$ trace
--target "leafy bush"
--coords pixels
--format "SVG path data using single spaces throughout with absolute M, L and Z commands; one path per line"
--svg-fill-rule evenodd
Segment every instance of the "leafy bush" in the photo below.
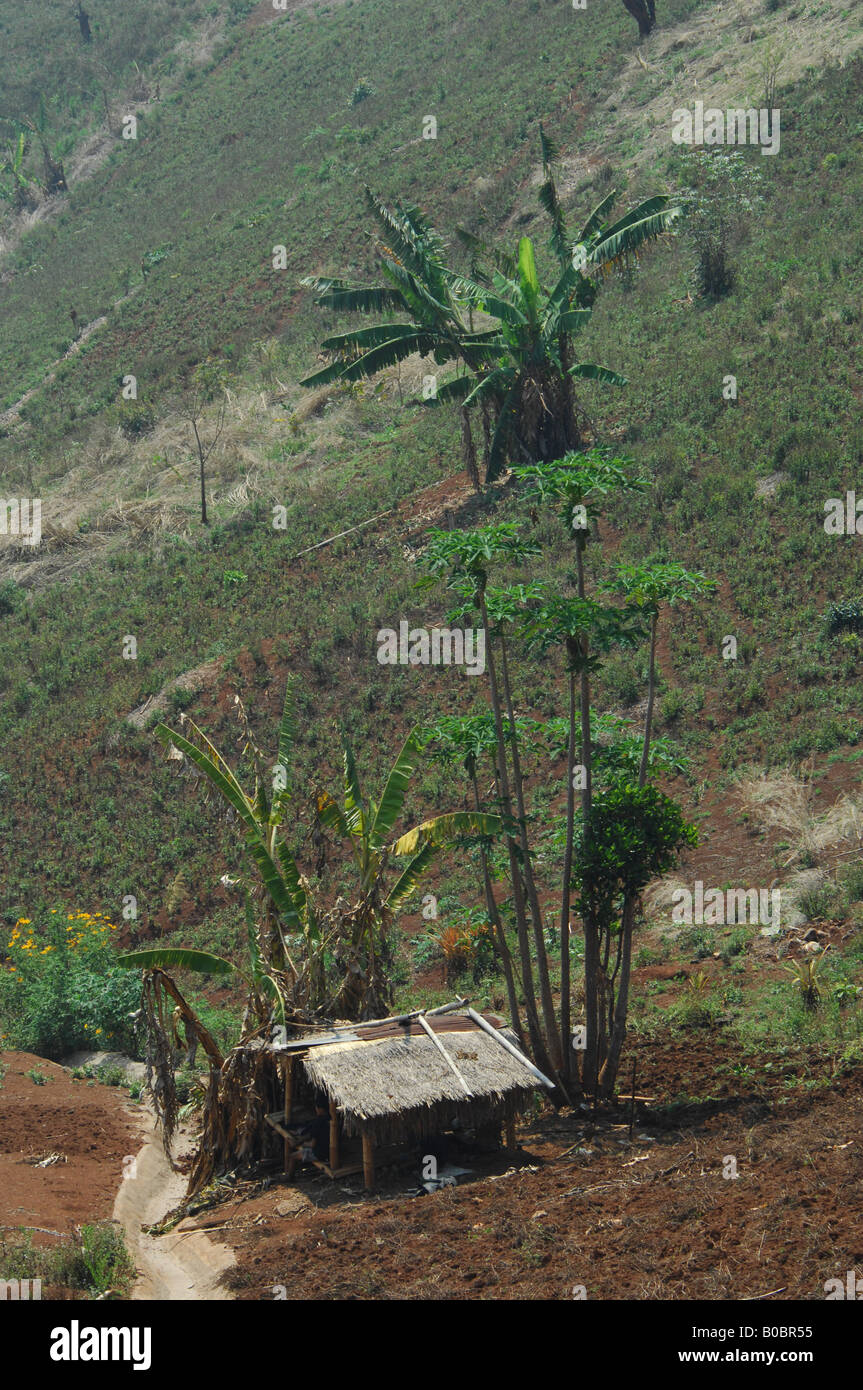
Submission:
M 142 403 L 134 402 L 124 402 L 119 411 L 119 425 L 124 437 L 130 440 L 134 440 L 141 436 L 150 432 L 155 427 L 156 419 L 155 411 L 150 407 Z
M 469 909 L 455 920 L 440 928 L 436 936 L 438 947 L 444 958 L 447 982 L 451 982 L 461 974 L 469 973 L 476 983 L 486 973 L 494 969 L 495 959 L 492 930 L 484 912 L 479 909 Z
M 361 79 L 356 85 L 351 95 L 350 104 L 353 108 L 360 104 L 365 100 L 374 95 L 376 90 L 367 79 Z
M 740 152 L 713 151 L 706 155 L 687 154 L 683 158 L 690 189 L 685 196 L 686 217 L 684 231 L 694 245 L 697 257 L 696 276 L 699 292 L 708 298 L 719 298 L 729 293 L 734 286 L 733 252 L 742 239 L 748 217 L 757 211 L 763 201 L 760 192 L 762 177 Z
M 839 895 L 837 885 L 828 879 L 810 885 L 805 885 L 796 893 L 796 905 L 808 920 L 830 918 L 832 913 L 837 909 L 837 900 Z
M 47 1249 L 34 1248 L 29 1231 L 19 1240 L 0 1239 L 0 1279 L 39 1279 L 45 1284 L 53 1284 L 77 1290 L 86 1290 L 94 1297 L 112 1290 L 124 1294 L 135 1274 L 135 1267 L 126 1249 L 122 1232 L 115 1223 L 105 1222 L 82 1226 L 79 1236 Z
M 842 876 L 842 885 L 846 898 L 849 903 L 863 902 L 863 860 L 847 866 Z
M 13 580 L 7 580 L 0 584 L 0 617 L 14 614 L 24 601 L 24 590 Z
M 110 937 L 116 928 L 101 915 L 82 912 L 66 915 L 54 909 L 40 928 L 24 917 L 17 922 L 6 945 L 7 961 L 0 968 L 0 1030 L 12 1047 L 55 1059 L 79 1048 L 98 1048 L 110 1043 L 114 1049 L 137 1055 L 137 1044 L 130 1014 L 139 1007 L 140 984 L 137 975 L 117 967 Z
M 838 603 L 831 603 L 826 610 L 824 616 L 824 624 L 827 635 L 832 637 L 841 632 L 858 632 L 863 631 L 863 604 L 858 600 L 850 600 Z

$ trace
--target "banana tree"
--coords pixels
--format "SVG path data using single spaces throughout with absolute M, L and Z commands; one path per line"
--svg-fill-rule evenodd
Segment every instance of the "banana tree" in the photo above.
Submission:
M 118 958 L 122 967 L 143 969 L 147 973 L 157 970 L 161 972 L 179 969 L 228 980 L 247 989 L 248 1002 L 243 1023 L 243 1034 L 250 1028 L 254 1030 L 269 1023 L 274 1011 L 284 1027 L 287 1020 L 284 975 L 267 967 L 262 956 L 253 906 L 247 891 L 245 901 L 247 961 L 245 968 L 224 957 L 205 951 L 180 947 L 160 947 L 128 952 Z M 183 998 L 176 992 L 175 997 L 183 1012 L 184 1019 L 195 1029 L 199 1022 Z M 222 1064 L 202 1037 L 209 1058 L 217 1067 Z
M 454 287 L 472 307 L 498 319 L 500 359 L 491 370 L 481 368 L 476 380 L 462 379 L 464 405 L 494 401 L 497 425 L 486 459 L 486 481 L 497 478 L 509 458 L 525 462 L 556 459 L 584 441 L 573 384 L 577 379 L 590 379 L 623 386 L 625 379 L 607 367 L 575 360 L 573 337 L 588 325 L 599 285 L 616 268 L 639 256 L 645 246 L 672 229 L 680 213 L 668 195 L 657 195 L 643 201 L 618 220 L 608 220 L 618 194 L 613 190 L 594 208 L 576 235 L 572 235 L 557 191 L 553 166 L 558 150 L 540 126 L 540 139 L 544 178 L 538 196 L 551 221 L 550 248 L 558 264 L 558 277 L 550 291 L 540 286 L 531 239 L 522 237 L 515 260 L 492 253 L 475 237 L 459 232 L 472 251 L 474 267 L 473 279 L 459 279 Z M 481 251 L 491 256 L 496 269 L 485 273 L 476 266 Z M 457 395 L 457 383 L 448 383 L 448 392 Z
M 501 828 L 499 818 L 464 812 L 433 817 L 392 841 L 392 832 L 421 753 L 413 734 L 408 737 L 388 777 L 379 802 L 367 804 L 362 797 L 352 750 L 346 747 L 344 808 L 326 793 L 317 798 L 318 823 L 337 831 L 350 846 L 358 876 L 357 898 L 351 905 L 341 898 L 327 909 L 318 901 L 281 831 L 292 792 L 289 767 L 296 728 L 292 692 L 289 686 L 279 731 L 277 761 L 271 767 L 256 743 L 239 697 L 235 698 L 245 737 L 245 751 L 251 754 L 255 769 L 255 791 L 249 794 L 210 740 L 188 716 L 183 716 L 183 735 L 160 723 L 153 732 L 160 741 L 196 767 L 239 819 L 247 850 L 257 870 L 257 914 L 247 918 L 250 964 L 243 978 L 251 989 L 252 1015 L 262 1018 L 267 998 L 275 1003 L 284 1020 L 286 1004 L 294 1011 L 371 1015 L 388 993 L 386 929 L 441 847 L 466 835 L 491 836 Z M 207 971 L 218 958 L 193 952 L 193 958 L 176 959 L 173 963 Z M 327 974 L 333 963 L 343 968 L 344 977 L 337 995 L 330 989 Z M 163 963 L 163 952 L 143 952 L 139 963 L 149 968 Z M 389 862 L 405 856 L 409 861 L 389 886 Z M 252 884 L 245 883 L 248 902 Z
M 270 769 L 256 744 L 239 697 L 235 697 L 236 709 L 244 729 L 246 750 L 251 752 L 255 768 L 255 791 L 248 793 L 208 737 L 186 714 L 180 718 L 186 733 L 181 735 L 160 722 L 153 731 L 158 740 L 195 766 L 241 821 L 247 852 L 257 867 L 260 880 L 261 919 L 258 928 L 258 949 L 267 968 L 288 973 L 296 990 L 301 980 L 300 969 L 293 959 L 288 938 L 290 934 L 299 934 L 308 949 L 319 936 L 319 923 L 307 883 L 280 832 L 291 793 L 289 766 L 296 727 L 292 689 L 289 685 L 279 729 L 277 760 Z
M 32 190 L 37 186 L 34 181 L 25 174 L 23 166 L 28 150 L 27 138 L 23 131 L 18 134 L 16 144 L 7 146 L 5 156 L 0 162 L 0 176 L 11 176 L 11 185 L 0 183 L 0 197 L 12 204 L 17 212 L 32 210 L 37 203 Z
M 582 378 L 625 386 L 625 378 L 610 369 L 594 363 L 572 361 L 571 340 L 590 320 L 592 308 L 576 306 L 581 271 L 569 263 L 549 291 L 540 283 L 532 240 L 524 236 L 519 243 L 515 277 L 494 270 L 490 289 L 462 278 L 457 285 L 470 306 L 498 321 L 494 345 L 498 351 L 497 360 L 470 379 L 461 378 L 467 388 L 462 400 L 465 409 L 477 404 L 493 404 L 496 422 L 490 445 L 485 481 L 497 479 L 511 457 L 527 462 L 555 459 L 583 443 L 573 392 L 573 379 Z
M 384 282 L 374 285 L 352 284 L 341 278 L 305 277 L 300 283 L 318 292 L 315 304 L 341 312 L 395 314 L 397 320 L 355 329 L 325 339 L 320 348 L 330 359 L 327 365 L 304 378 L 299 384 L 311 388 L 335 382 L 349 383 L 366 380 L 416 354 L 431 358 L 439 365 L 459 363 L 469 372 L 477 371 L 484 362 L 494 360 L 485 347 L 494 337 L 494 330 L 476 331 L 466 317 L 464 305 L 453 294 L 454 275 L 444 263 L 445 244 L 427 217 L 415 206 L 396 203 L 391 207 L 366 187 L 365 199 L 384 236 L 374 246 Z M 474 484 L 479 484 L 472 450 L 466 450 Z
M 463 320 L 464 306 L 453 293 L 454 274 L 444 264 L 445 243 L 426 216 L 417 207 L 395 203 L 391 208 L 366 186 L 366 202 L 379 223 L 385 240 L 378 239 L 375 248 L 384 282 L 376 285 L 356 285 L 339 278 L 304 277 L 300 283 L 318 292 L 315 304 L 342 312 L 400 313 L 405 320 L 350 331 L 325 340 L 321 346 L 333 361 L 302 380 L 300 384 L 311 388 L 337 381 L 351 382 L 366 378 L 417 353 L 433 356 L 439 364 L 460 359 L 475 366 L 484 358 L 483 345 L 493 337 L 493 332 L 473 332 Z
M 407 791 L 420 760 L 421 750 L 417 732 L 410 732 L 389 773 L 378 801 L 363 796 L 353 751 L 347 743 L 344 748 L 344 785 L 342 806 L 326 791 L 317 797 L 317 815 L 320 825 L 335 833 L 350 850 L 358 880 L 358 897 L 354 907 L 340 909 L 346 927 L 340 954 L 346 969 L 344 986 L 337 1002 L 340 1011 L 360 1007 L 366 1016 L 374 1016 L 375 1009 L 391 1003 L 389 978 L 390 928 L 397 909 L 412 895 L 439 849 L 467 836 L 487 838 L 501 830 L 500 817 L 477 812 L 454 811 L 423 821 L 393 840 L 394 828 L 402 812 Z M 408 862 L 390 887 L 386 885 L 391 857 L 408 856 Z
M 541 130 L 544 179 L 539 198 L 552 220 L 551 246 L 558 261 L 558 274 L 550 291 L 540 286 L 531 239 L 522 237 L 516 258 L 486 248 L 477 236 L 458 228 L 461 239 L 471 250 L 471 274 L 466 277 L 445 265 L 445 244 L 425 215 L 413 206 L 388 206 L 366 188 L 366 200 L 385 233 L 376 246 L 384 283 L 360 285 L 338 278 L 307 277 L 301 282 L 318 292 L 317 304 L 340 311 L 400 315 L 398 319 L 326 338 L 321 348 L 332 360 L 300 383 L 308 387 L 366 379 L 416 353 L 456 367 L 456 375 L 437 385 L 427 404 L 458 401 L 462 413 L 465 456 L 469 467 L 476 462 L 467 410 L 476 404 L 481 410 L 485 437 L 486 482 L 498 477 L 510 458 L 526 462 L 557 457 L 583 441 L 572 385 L 579 377 L 623 385 L 624 379 L 610 369 L 574 360 L 572 338 L 588 321 L 600 279 L 671 228 L 679 213 L 665 194 L 644 201 L 619 220 L 608 221 L 617 193 L 608 194 L 589 216 L 576 238 L 570 235 L 553 176 L 554 145 Z M 482 328 L 473 327 L 477 311 L 489 319 Z M 481 256 L 494 266 L 493 273 L 482 270 Z

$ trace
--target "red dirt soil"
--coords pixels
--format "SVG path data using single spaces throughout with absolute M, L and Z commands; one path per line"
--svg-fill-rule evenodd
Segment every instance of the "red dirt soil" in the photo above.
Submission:
M 70 1070 L 26 1052 L 0 1053 L 0 1066 L 6 1069 L 0 1085 L 0 1228 L 0 1237 L 15 1240 L 18 1228 L 31 1229 L 34 1246 L 47 1246 L 73 1233 L 76 1226 L 111 1219 L 115 1197 L 122 1178 L 124 1156 L 136 1154 L 141 1147 L 140 1126 L 126 1092 L 96 1083 L 73 1079 Z M 37 1161 L 56 1153 L 62 1159 L 47 1168 L 36 1168 Z M 70 1290 L 46 1288 L 42 1297 L 72 1297 Z M 31 1071 L 49 1079 L 41 1085 L 26 1074 Z
M 431 1196 L 407 1197 L 413 1174 L 371 1198 L 321 1177 L 303 1177 L 290 1187 L 277 1177 L 270 1188 L 243 1203 L 206 1212 L 205 1222 L 230 1221 L 217 1235 L 234 1247 L 239 1265 L 225 1279 L 241 1299 L 273 1298 L 280 1284 L 289 1299 L 570 1299 L 582 1284 L 589 1299 L 733 1300 L 772 1295 L 771 1301 L 825 1298 L 824 1280 L 863 1270 L 863 1074 L 858 1070 L 825 1089 L 794 1086 L 796 1068 L 778 1058 L 768 1073 L 750 1056 L 757 1078 L 741 1081 L 729 1071 L 740 1050 L 719 1033 L 692 1030 L 686 1038 L 638 1048 L 638 1091 L 657 1100 L 637 1107 L 632 1145 L 628 1141 L 628 1106 L 603 1116 L 548 1112 L 519 1129 L 520 1152 L 482 1160 L 458 1159 L 474 1176 Z M 697 1099 L 671 1110 L 658 1108 L 684 1093 Z M 738 1178 L 722 1176 L 727 1155 L 736 1158 Z M 810 1081 L 824 1065 L 813 1057 L 805 1069 Z

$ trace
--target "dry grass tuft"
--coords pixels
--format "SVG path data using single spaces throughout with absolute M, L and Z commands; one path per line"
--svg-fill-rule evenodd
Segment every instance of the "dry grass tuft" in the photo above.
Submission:
M 831 849 L 849 840 L 863 845 L 863 814 L 860 803 L 843 793 L 828 810 L 822 812 L 817 809 L 816 791 L 811 781 L 811 769 L 804 769 L 798 774 L 787 768 L 774 772 L 743 775 L 738 784 L 743 807 L 766 829 L 774 828 L 787 832 L 792 838 L 795 847 L 786 863 L 802 858 L 816 859 Z

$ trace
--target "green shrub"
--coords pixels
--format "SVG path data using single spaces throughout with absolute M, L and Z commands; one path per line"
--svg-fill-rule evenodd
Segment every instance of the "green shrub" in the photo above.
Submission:
M 863 859 L 847 866 L 842 876 L 842 887 L 846 898 L 849 903 L 863 902 Z
M 15 613 L 24 602 L 24 590 L 13 580 L 8 580 L 0 583 L 0 616 L 6 616 Z
M 126 1249 L 121 1229 L 111 1221 L 83 1226 L 78 1236 L 46 1249 L 33 1247 L 31 1233 L 25 1232 L 23 1239 L 9 1240 L 0 1237 L 0 1279 L 40 1279 L 43 1284 L 51 1284 L 78 1290 L 85 1290 L 94 1297 L 112 1290 L 125 1294 L 136 1272 L 135 1267 Z
M 115 928 L 102 915 L 85 913 L 65 914 L 56 910 L 48 913 L 42 926 L 20 918 L 6 942 L 7 962 L 0 969 L 0 1029 L 10 1046 L 56 1060 L 75 1049 L 110 1047 L 137 1055 L 137 1043 L 130 1015 L 140 1004 L 140 983 L 136 973 L 117 968 L 110 936 Z

